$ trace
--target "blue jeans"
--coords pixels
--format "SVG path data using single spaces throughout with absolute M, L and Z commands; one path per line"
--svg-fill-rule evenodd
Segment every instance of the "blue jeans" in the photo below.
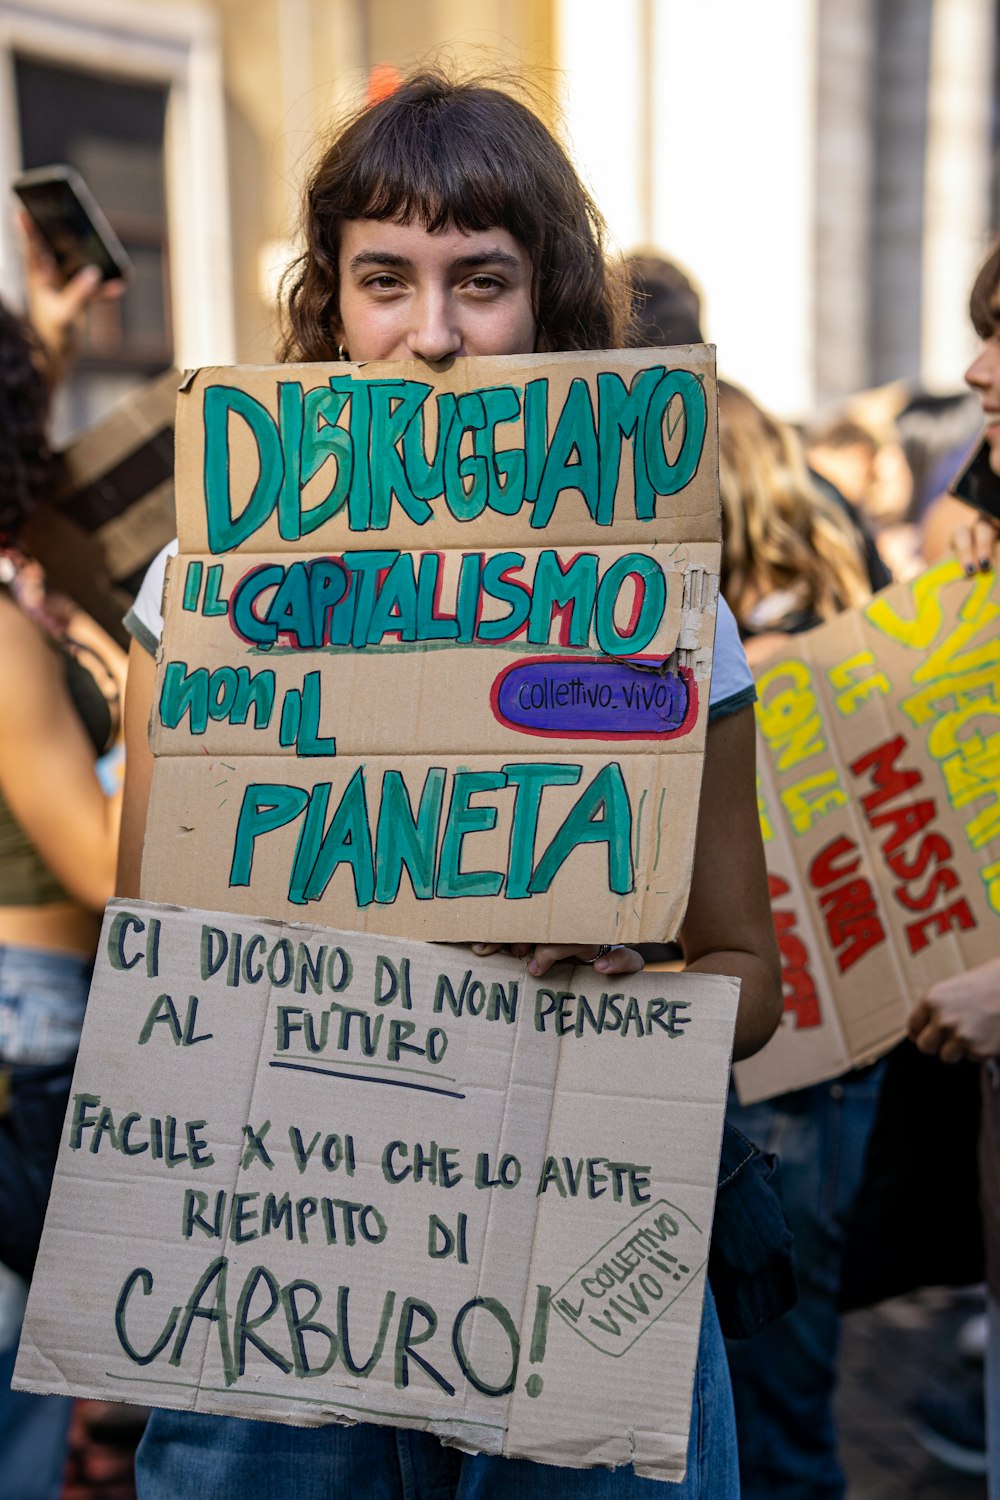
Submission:
M 71 1411 L 71 1401 L 63 1397 L 35 1395 L 10 1389 L 27 1284 L 0 1266 L 0 1435 L 0 1500 L 59 1500 Z
M 631 1468 L 575 1470 L 483 1455 L 465 1455 L 420 1432 L 364 1425 L 309 1428 L 160 1410 L 153 1411 L 136 1459 L 138 1500 L 176 1500 L 189 1495 L 204 1500 L 406 1500 L 633 1500 L 740 1500 L 735 1430 L 724 1348 L 710 1292 L 706 1293 L 695 1381 L 686 1480 L 676 1485 L 636 1477 Z
M 799 1275 L 799 1300 L 793 1309 L 752 1339 L 727 1343 L 737 1423 L 742 1500 L 842 1500 L 847 1486 L 839 1460 L 833 1407 L 840 1337 L 840 1320 L 837 1305 L 846 1216 L 860 1184 L 881 1081 L 881 1067 L 877 1066 L 745 1108 L 732 1097 L 726 1117 L 765 1150 L 779 1156 L 781 1196 L 787 1219 L 795 1238 Z
M 88 995 L 91 963 L 82 957 L 0 944 L 0 1066 L 5 1076 L 4 1104 L 0 1110 L 0 1260 L 27 1280 L 32 1274 L 71 1087 L 72 1073 Z
M 90 963 L 80 957 L 0 944 L 0 1063 L 12 1081 L 12 1092 L 0 1124 L 0 1220 L 13 1264 L 30 1267 L 52 1178 L 89 986 Z M 0 1500 L 59 1500 L 71 1408 L 68 1398 L 11 1391 L 10 1387 L 23 1308 L 24 1283 L 5 1268 L 0 1292 Z
M 92 961 L 78 956 L 45 950 L 0 944 L 0 1063 L 41 1066 L 72 1061 L 77 1051 L 89 990 Z

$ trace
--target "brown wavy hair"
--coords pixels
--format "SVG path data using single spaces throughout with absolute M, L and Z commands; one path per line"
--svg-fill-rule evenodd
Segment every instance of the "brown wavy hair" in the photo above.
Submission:
M 0 539 L 15 540 L 23 524 L 52 481 L 54 463 L 46 435 L 49 400 L 49 387 L 43 354 L 36 338 L 27 322 L 0 302 Z
M 848 517 L 813 487 L 797 435 L 762 409 L 746 392 L 726 382 L 719 382 L 719 431 L 723 542 L 721 590 L 741 627 L 745 627 L 755 602 L 780 590 L 793 596 L 788 612 L 826 619 L 844 609 L 865 603 L 871 594 L 859 536 Z
M 977 274 L 970 297 L 970 317 L 976 332 L 983 341 L 989 338 L 997 331 L 999 319 L 996 305 L 998 288 L 1000 288 L 1000 238 L 991 247 Z
M 513 95 L 477 80 L 454 82 L 434 71 L 411 76 L 386 98 L 356 113 L 327 146 L 308 183 L 303 225 L 305 250 L 289 271 L 285 284 L 280 359 L 312 361 L 336 359 L 339 339 L 339 253 L 341 224 L 352 219 L 423 223 L 431 233 L 451 227 L 467 232 L 504 228 L 525 248 L 531 260 L 538 353 L 622 347 L 630 314 L 626 272 L 605 259 L 605 223 L 560 145 L 539 118 Z

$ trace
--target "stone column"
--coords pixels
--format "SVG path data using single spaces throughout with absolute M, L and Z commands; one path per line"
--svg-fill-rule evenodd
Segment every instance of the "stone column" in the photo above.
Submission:
M 818 16 L 818 51 L 816 116 L 815 289 L 815 386 L 819 408 L 867 385 L 869 378 L 870 273 L 875 165 L 874 100 L 876 61 L 875 0 L 821 0 Z

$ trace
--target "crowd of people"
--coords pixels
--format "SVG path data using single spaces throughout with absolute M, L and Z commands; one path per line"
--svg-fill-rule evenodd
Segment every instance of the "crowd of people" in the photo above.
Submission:
M 38 1245 L 103 906 L 110 894 L 136 895 L 152 763 L 148 735 L 166 553 L 153 563 L 126 622 L 131 633 L 123 732 L 117 723 L 122 666 L 115 645 L 45 588 L 19 540 L 26 517 L 53 481 L 46 429 L 50 391 L 70 354 L 72 332 L 87 301 L 107 293 L 86 270 L 62 287 L 35 241 L 28 250 L 29 318 L 0 310 L 0 1129 L 0 1292 L 0 1500 L 53 1500 L 58 1495 L 69 1403 L 9 1390 L 19 1311 Z M 528 107 L 499 89 L 419 74 L 357 113 L 325 146 L 305 192 L 302 256 L 286 282 L 280 360 L 422 360 L 434 368 L 454 358 L 701 343 L 699 293 L 680 269 L 647 254 L 621 266 L 607 256 L 602 219 L 556 138 Z M 846 1217 L 861 1180 L 882 1077 L 877 1065 L 746 1108 L 730 1100 L 728 1123 L 782 1162 L 782 1204 L 797 1247 L 798 1301 L 779 1295 L 769 1326 L 736 1327 L 730 1286 L 710 1280 L 705 1295 L 685 1480 L 665 1485 L 619 1471 L 557 1469 L 448 1448 L 419 1431 L 335 1424 L 309 1429 L 157 1409 L 150 1418 L 135 1465 L 140 1499 L 313 1497 L 616 1500 L 644 1493 L 696 1500 L 834 1500 L 845 1493 L 833 1413 L 839 1334 L 838 1294 Z M 898 391 L 891 402 L 856 399 L 804 431 L 780 422 L 738 386 L 719 383 L 723 556 L 711 699 L 693 878 L 677 956 L 688 969 L 742 979 L 735 1058 L 758 1052 L 778 1026 L 783 1000 L 755 795 L 752 667 L 787 636 L 809 630 L 940 555 L 946 529 L 969 572 L 993 566 L 996 529 L 944 494 L 948 479 L 983 423 L 979 408 Z M 946 1061 L 1000 1055 L 1000 960 L 931 989 L 912 1013 L 915 1046 Z M 1000 483 L 1000 248 L 986 262 L 971 299 L 982 351 L 966 376 L 985 410 L 990 459 Z M 983 1160 L 990 1295 L 1000 1297 L 1000 1095 L 986 1066 Z M 569 956 L 621 975 L 641 966 L 642 954 L 594 932 L 592 946 L 522 945 L 536 975 Z M 100 761 L 121 731 L 125 741 L 125 796 L 101 783 Z M 995 1314 L 988 1410 L 1000 1425 L 1000 1311 Z M 1000 1431 L 993 1493 L 1000 1500 Z M 723 372 L 726 330 L 717 330 Z

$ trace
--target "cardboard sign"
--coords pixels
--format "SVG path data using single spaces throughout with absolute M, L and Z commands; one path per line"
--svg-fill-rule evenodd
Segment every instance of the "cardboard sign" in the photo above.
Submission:
M 958 562 L 949 559 L 904 585 L 884 590 L 870 604 L 790 641 L 757 671 L 759 803 L 783 973 L 786 1010 L 779 1030 L 763 1050 L 734 1070 L 741 1100 L 750 1102 L 831 1077 L 880 1056 L 903 1035 L 908 1013 L 930 985 L 996 955 L 1000 947 L 1000 595 L 995 572 L 967 578 Z
M 424 1428 L 464 1450 L 517 1455 L 570 1466 L 633 1462 L 638 1472 L 673 1481 L 682 1477 L 738 981 L 700 974 L 631 975 L 614 994 L 591 967 L 563 968 L 537 980 L 509 955 L 480 960 L 468 950 L 117 901 L 110 903 L 14 1382 L 18 1387 L 311 1425 L 360 1421 Z
M 180 374 L 172 369 L 123 400 L 109 416 L 80 435 L 61 453 L 60 481 L 52 500 L 39 508 L 26 529 L 26 545 L 43 566 L 52 586 L 68 594 L 127 650 L 130 640 L 121 622 L 134 599 L 149 563 L 174 534 L 174 418 Z
M 177 405 L 179 555 L 170 572 L 151 736 L 156 759 L 142 876 L 144 898 L 422 938 L 581 941 L 661 939 L 675 932 L 687 903 L 710 688 L 719 552 L 713 351 L 696 349 L 460 360 L 439 376 L 420 363 L 200 370 L 185 387 Z

